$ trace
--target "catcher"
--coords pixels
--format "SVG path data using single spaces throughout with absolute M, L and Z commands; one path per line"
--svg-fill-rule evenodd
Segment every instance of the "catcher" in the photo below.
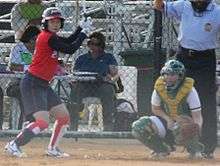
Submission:
M 161 75 L 156 81 L 154 86 L 154 90 L 152 94 L 151 100 L 152 108 L 152 113 L 156 116 L 144 116 L 139 119 L 132 124 L 132 135 L 153 151 L 152 158 L 159 159 L 168 156 L 170 152 L 175 151 L 175 145 L 184 146 L 187 150 L 191 159 L 196 158 L 200 158 L 204 147 L 199 141 L 199 136 L 203 121 L 201 113 L 201 106 L 199 97 L 196 90 L 193 85 L 194 84 L 194 80 L 185 76 L 185 69 L 184 65 L 180 62 L 176 60 L 169 60 L 164 66 L 161 70 Z

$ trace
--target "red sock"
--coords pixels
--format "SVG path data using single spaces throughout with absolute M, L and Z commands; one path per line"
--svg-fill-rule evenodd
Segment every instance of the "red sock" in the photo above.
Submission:
M 57 119 L 55 122 L 53 132 L 50 140 L 49 147 L 57 147 L 60 139 L 64 135 L 66 128 L 69 123 L 70 119 L 67 115 L 66 117 L 58 118 Z

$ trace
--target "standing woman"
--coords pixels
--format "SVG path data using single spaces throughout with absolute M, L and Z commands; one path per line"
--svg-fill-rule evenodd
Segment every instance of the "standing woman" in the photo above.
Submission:
M 57 157 L 67 157 L 70 155 L 59 150 L 58 145 L 60 139 L 63 135 L 70 120 L 68 111 L 64 104 L 62 103 L 60 98 L 50 87 L 49 83 L 55 74 L 58 64 L 59 66 L 58 57 L 58 52 L 62 52 L 68 54 L 72 54 L 79 48 L 83 41 L 91 30 L 91 19 L 87 19 L 87 21 L 82 21 L 80 27 L 78 27 L 74 33 L 67 38 L 61 37 L 56 34 L 61 30 L 64 24 L 64 19 L 59 9 L 54 7 L 50 7 L 52 8 L 48 8 L 43 12 L 42 19 L 43 30 L 38 36 L 34 53 L 33 60 L 29 68 L 21 82 L 20 87 L 26 116 L 33 116 L 34 121 L 29 124 L 18 134 L 16 138 L 9 142 L 5 147 L 6 152 L 13 156 L 22 157 L 24 156 L 20 148 L 20 147 L 25 145 L 41 132 L 48 127 L 49 123 L 49 116 L 50 114 L 54 116 L 56 120 L 54 126 L 51 138 L 48 147 L 47 151 L 47 155 Z

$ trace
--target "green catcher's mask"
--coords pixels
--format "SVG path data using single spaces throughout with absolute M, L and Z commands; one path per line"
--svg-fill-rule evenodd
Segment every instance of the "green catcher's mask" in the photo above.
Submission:
M 160 73 L 161 75 L 164 79 L 166 85 L 165 85 L 168 91 L 171 91 L 177 89 L 184 79 L 185 77 L 185 68 L 183 64 L 179 61 L 175 60 L 170 60 L 166 62 L 163 68 L 162 68 Z

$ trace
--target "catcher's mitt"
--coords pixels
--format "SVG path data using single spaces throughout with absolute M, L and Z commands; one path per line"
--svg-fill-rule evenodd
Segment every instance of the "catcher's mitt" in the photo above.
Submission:
M 187 145 L 189 141 L 193 140 L 191 139 L 199 138 L 199 125 L 195 123 L 194 122 L 192 118 L 188 116 L 183 115 L 176 117 L 177 126 L 173 131 L 175 139 L 176 144 L 181 145 Z

